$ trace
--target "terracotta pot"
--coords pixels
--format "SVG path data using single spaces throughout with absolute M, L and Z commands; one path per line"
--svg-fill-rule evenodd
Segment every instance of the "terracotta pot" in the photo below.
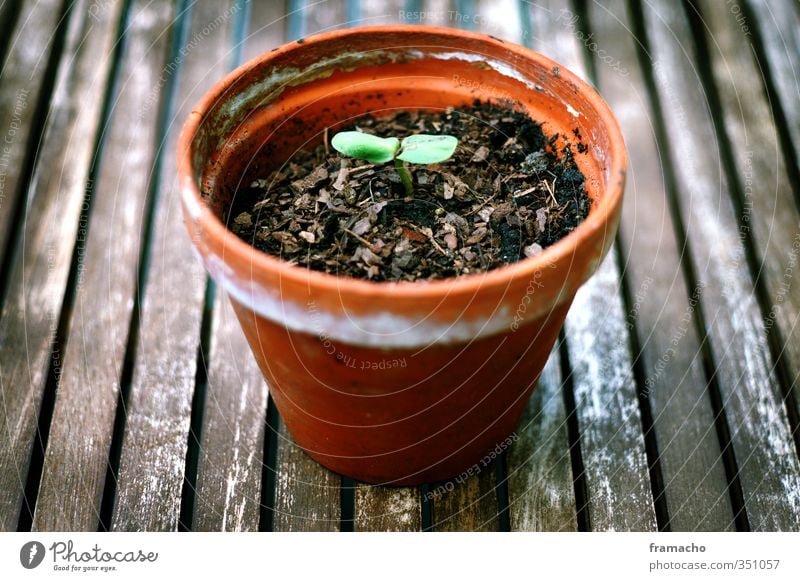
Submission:
M 592 88 L 547 58 L 522 47 L 476 33 L 426 26 L 389 26 L 341 30 L 290 43 L 245 64 L 217 84 L 194 109 L 183 129 L 179 145 L 180 186 L 185 220 L 192 239 L 213 278 L 227 292 L 289 432 L 310 457 L 333 470 L 370 483 L 413 484 L 450 478 L 506 447 L 557 336 L 576 290 L 592 275 L 612 244 L 618 223 L 627 159 L 620 130 L 607 105 Z M 572 137 L 576 127 L 590 147 L 587 154 L 576 156 L 593 203 L 588 217 L 576 230 L 538 256 L 488 272 L 433 282 L 376 283 L 310 271 L 253 249 L 227 229 L 219 216 L 238 186 L 266 176 L 298 150 L 319 144 L 325 128 L 335 131 L 344 121 L 364 113 L 413 108 L 437 109 L 470 104 L 476 99 L 501 100 L 543 122 L 545 133 Z

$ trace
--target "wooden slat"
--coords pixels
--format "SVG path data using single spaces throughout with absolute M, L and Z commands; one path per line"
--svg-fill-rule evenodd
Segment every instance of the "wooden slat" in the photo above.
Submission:
M 636 387 L 632 372 L 632 360 L 622 300 L 620 295 L 621 281 L 615 255 L 617 251 L 616 242 L 595 276 L 580 289 L 568 315 L 565 326 L 580 435 L 580 448 L 585 468 L 589 522 L 593 530 L 653 530 L 656 526 L 655 515 Z M 534 47 L 583 77 L 587 77 L 583 51 L 573 31 L 558 20 L 563 6 L 559 3 L 547 0 L 533 9 Z
M 795 176 L 800 173 L 800 8 L 796 0 L 782 0 L 777 2 L 766 0 L 748 0 L 744 3 L 750 6 L 750 11 L 755 15 L 755 23 L 745 17 L 743 21 L 741 13 L 734 13 L 735 8 L 730 5 L 728 18 L 737 19 L 741 25 L 739 37 L 747 47 L 752 44 L 752 34 L 751 27 L 758 27 L 764 51 L 763 60 L 758 66 L 769 69 L 775 91 L 785 118 L 785 127 L 793 143 L 795 171 Z M 754 77 L 752 83 L 757 84 L 756 78 L 763 76 L 760 71 L 758 77 Z M 800 196 L 796 196 L 796 200 L 800 200 Z
M 644 14 L 657 88 L 669 133 L 669 145 L 676 182 L 676 190 L 699 282 L 703 285 L 702 299 L 718 383 L 729 426 L 750 525 L 753 530 L 797 530 L 800 520 L 800 470 L 765 335 L 729 191 L 727 176 L 723 172 L 713 125 L 702 85 L 695 72 L 692 52 L 686 52 L 692 45 L 689 24 L 681 7 L 669 2 L 658 1 L 644 6 Z
M 419 9 L 425 16 L 418 21 L 408 23 L 417 24 L 443 26 L 449 26 L 456 27 L 456 23 L 450 18 L 450 11 L 453 10 L 450 0 L 420 0 L 421 7 Z
M 340 530 L 341 506 L 341 477 L 318 464 L 293 442 L 281 421 L 276 467 L 275 506 L 273 525 L 275 531 L 336 531 Z
M 498 501 L 496 491 L 497 485 L 495 460 L 486 465 L 479 462 L 466 471 L 473 470 L 473 476 L 458 476 L 454 479 L 443 483 L 430 484 L 430 491 L 432 507 L 432 531 L 498 531 L 500 526 Z
M 9 238 L 16 209 L 21 197 L 25 195 L 25 184 L 20 182 L 27 145 L 30 139 L 39 139 L 33 132 L 35 111 L 42 94 L 46 71 L 61 14 L 61 2 L 57 0 L 43 0 L 39 2 L 23 2 L 14 31 L 9 34 L 6 60 L 0 64 L 0 144 L 0 235 L 0 256 L 5 260 L 6 253 L 11 251 Z
M 636 329 L 644 390 L 651 406 L 667 508 L 666 525 L 673 530 L 729 530 L 734 524 L 728 485 L 714 423 L 714 413 L 707 390 L 699 339 L 694 322 L 694 305 L 699 289 L 690 288 L 681 266 L 683 253 L 667 202 L 666 188 L 643 76 L 637 60 L 636 44 L 625 0 L 613 0 L 602 5 L 592 3 L 589 21 L 593 40 L 606 59 L 595 58 L 595 68 L 600 91 L 615 112 L 623 130 L 629 154 L 630 165 L 620 230 L 625 268 L 630 294 L 627 324 Z
M 557 345 L 548 361 L 523 415 L 516 433 L 518 438 L 511 448 L 508 457 L 510 525 L 512 530 L 527 531 L 577 531 L 577 513 L 567 429 L 566 417 L 562 393 L 562 376 Z
M 285 41 L 287 21 L 286 12 L 281 2 L 251 2 L 247 33 L 244 42 L 243 59 L 247 61 L 269 51 Z
M 346 19 L 345 0 L 329 0 L 325 2 L 308 2 L 304 12 L 304 20 L 303 35 L 310 35 L 335 30 L 346 26 Z
M 413 12 L 414 8 L 408 0 L 385 0 L 378 2 L 361 2 L 360 11 L 361 18 L 358 23 L 351 23 L 351 25 L 408 24 L 416 22 L 406 17 L 405 12 L 409 10 Z
M 28 198 L 22 234 L 23 245 L 10 274 L 9 292 L 0 323 L 0 351 L 3 355 L 0 373 L 0 407 L 3 411 L 2 444 L 0 451 L 0 530 L 16 529 L 39 412 L 52 344 L 62 305 L 90 166 L 98 128 L 121 4 L 115 3 L 95 21 L 87 15 L 88 1 L 81 1 L 74 6 L 64 54 L 59 70 L 43 146 L 39 153 L 38 163 Z M 55 353 L 54 366 L 59 373 L 63 354 Z
M 780 142 L 772 108 L 761 83 L 752 82 L 761 75 L 749 44 L 741 42 L 742 33 L 728 11 L 716 3 L 704 1 L 699 3 L 713 44 L 709 46 L 713 75 L 720 94 L 722 119 L 733 149 L 735 167 L 744 199 L 742 203 L 756 253 L 756 262 L 766 295 L 762 303 L 762 313 L 765 317 L 765 324 L 783 358 L 788 373 L 786 380 L 790 387 L 800 380 L 800 285 L 794 279 L 800 267 L 800 217 L 793 193 L 793 187 L 800 193 L 800 184 L 791 184 L 784 156 L 780 154 Z M 800 44 L 786 49 L 796 49 L 795 58 L 800 60 Z M 800 92 L 791 105 L 796 107 Z M 800 124 L 800 114 L 794 120 Z
M 170 133 L 164 148 L 163 176 L 157 208 L 151 260 L 147 277 L 138 338 L 138 350 L 132 378 L 112 526 L 116 530 L 177 530 L 179 520 L 192 401 L 195 383 L 206 277 L 204 270 L 193 251 L 184 227 L 180 209 L 174 156 L 177 134 L 191 109 L 205 91 L 226 73 L 230 66 L 232 29 L 238 5 L 230 2 L 198 3 L 193 6 L 187 44 L 188 49 L 183 59 L 177 109 L 171 120 Z
M 157 147 L 156 128 L 160 88 L 158 83 L 169 47 L 169 29 L 174 15 L 172 1 L 148 2 L 139 0 L 132 7 L 126 52 L 120 71 L 120 89 L 117 95 L 103 155 L 101 170 L 95 186 L 90 228 L 79 232 L 83 258 L 70 325 L 70 340 L 65 353 L 64 367 L 56 401 L 33 527 L 39 530 L 97 530 L 120 381 L 135 293 L 142 218 L 145 212 L 148 184 Z
M 9 0 L 6 0 L 0 3 L 0 32 L 3 36 L 4 41 L 10 39 L 13 34 L 15 7 L 16 3 Z
M 193 530 L 208 531 L 257 531 L 259 523 L 259 511 L 267 400 L 267 386 L 251 354 L 250 349 L 226 296 L 218 291 L 215 304 L 204 418 L 199 446 L 200 452 Z
M 202 426 L 193 530 L 210 530 L 258 531 L 261 493 L 267 398 L 267 388 L 227 297 L 218 289 L 215 299 L 205 409 Z M 277 3 L 258 2 L 252 5 L 243 50 L 245 57 L 251 59 L 284 43 L 284 8 Z
M 420 531 L 422 526 L 421 513 L 421 501 L 419 488 L 413 487 L 403 487 L 399 488 L 358 485 L 355 495 L 355 517 L 354 530 L 359 531 L 378 531 L 407 532 Z

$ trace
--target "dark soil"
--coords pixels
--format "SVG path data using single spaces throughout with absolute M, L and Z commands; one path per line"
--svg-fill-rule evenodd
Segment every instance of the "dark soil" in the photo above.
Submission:
M 382 136 L 404 137 L 415 133 L 450 134 L 460 139 L 455 155 L 445 163 L 427 166 L 409 165 L 415 188 L 414 198 L 408 198 L 392 163 L 379 165 L 342 157 L 329 146 L 330 135 L 314 150 L 300 152 L 279 170 L 239 190 L 225 216 L 229 228 L 241 238 L 261 250 L 298 265 L 334 274 L 383 281 L 434 279 L 485 271 L 537 254 L 573 230 L 587 216 L 591 202 L 584 188 L 584 178 L 572 157 L 587 150 L 577 129 L 570 137 L 579 151 L 574 153 L 569 145 L 556 152 L 556 136 L 546 136 L 537 122 L 511 109 L 476 102 L 472 107 L 435 112 L 406 110 L 387 118 L 360 117 L 354 125 L 341 130 L 360 130 Z

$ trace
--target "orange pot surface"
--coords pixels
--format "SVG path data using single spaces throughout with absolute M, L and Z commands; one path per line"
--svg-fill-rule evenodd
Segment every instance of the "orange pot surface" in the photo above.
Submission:
M 612 244 L 619 220 L 627 157 L 619 128 L 607 106 L 593 89 L 562 67 L 535 52 L 482 34 L 427 26 L 386 26 L 340 30 L 289 44 L 245 64 L 215 86 L 196 107 L 183 128 L 178 149 L 182 203 L 188 231 L 212 276 L 228 293 L 279 410 L 296 442 L 319 462 L 338 472 L 369 482 L 413 484 L 452 477 L 479 461 L 512 433 L 549 354 L 576 290 L 593 274 Z M 302 149 L 318 145 L 326 128 L 332 133 L 355 116 L 415 108 L 432 110 L 471 104 L 475 99 L 490 100 L 529 113 L 549 136 L 558 132 L 561 146 L 577 127 L 590 149 L 577 159 L 593 203 L 588 217 L 578 228 L 538 256 L 485 273 L 429 282 L 381 283 L 334 276 L 295 266 L 254 249 L 225 228 L 219 216 L 240 185 L 263 178 Z

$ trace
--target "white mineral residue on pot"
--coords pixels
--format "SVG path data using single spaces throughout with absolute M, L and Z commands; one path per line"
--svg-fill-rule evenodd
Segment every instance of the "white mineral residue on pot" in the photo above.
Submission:
M 464 319 L 446 323 L 429 320 L 426 316 L 401 316 L 384 310 L 362 315 L 348 313 L 338 314 L 317 310 L 310 316 L 308 306 L 281 299 L 279 295 L 253 283 L 239 280 L 231 268 L 218 257 L 209 255 L 206 263 L 209 272 L 228 294 L 244 306 L 265 318 L 283 325 L 291 330 L 326 336 L 333 340 L 352 345 L 387 348 L 394 347 L 413 347 L 471 341 L 475 339 L 508 330 L 513 320 L 513 313 L 505 306 L 500 307 L 489 318 L 468 320 Z
M 190 217 L 194 221 L 198 221 L 202 213 L 202 204 L 197 199 L 194 194 L 194 189 L 190 179 L 182 185 L 181 193 L 185 207 Z
M 281 94 L 285 87 L 298 85 L 317 79 L 331 76 L 337 70 L 354 70 L 355 65 L 364 66 L 376 62 L 394 62 L 398 60 L 399 54 L 385 51 L 373 51 L 368 53 L 356 52 L 341 53 L 328 58 L 322 59 L 303 69 L 294 67 L 272 68 L 269 75 L 259 82 L 253 84 L 236 94 L 230 96 L 222 109 L 225 116 L 231 119 L 237 119 L 237 114 L 242 107 L 248 109 L 265 104 L 268 96 L 272 101 Z
M 487 65 L 492 68 L 495 72 L 518 81 L 524 84 L 531 89 L 541 91 L 542 87 L 533 82 L 511 66 L 502 61 L 491 59 L 487 59 L 485 55 L 477 53 L 459 52 L 461 51 L 433 53 L 426 53 L 416 50 L 411 50 L 408 55 L 417 58 L 431 57 L 443 60 L 460 60 L 471 63 L 478 63 Z

